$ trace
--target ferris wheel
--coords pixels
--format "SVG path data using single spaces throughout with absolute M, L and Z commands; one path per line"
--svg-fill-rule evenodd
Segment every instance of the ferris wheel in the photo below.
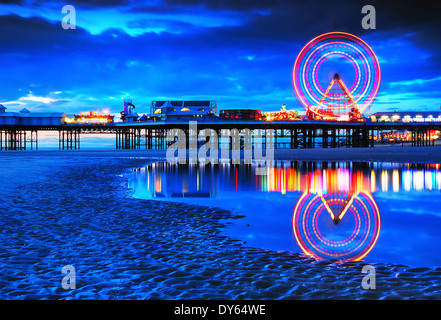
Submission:
M 295 61 L 292 74 L 293 84 L 296 95 L 307 111 L 308 116 L 321 118 L 341 118 L 345 116 L 351 119 L 360 118 L 362 113 L 373 101 L 379 89 L 381 74 L 379 62 L 374 52 L 368 44 L 357 36 L 343 32 L 329 32 L 321 35 L 313 39 L 302 48 Z

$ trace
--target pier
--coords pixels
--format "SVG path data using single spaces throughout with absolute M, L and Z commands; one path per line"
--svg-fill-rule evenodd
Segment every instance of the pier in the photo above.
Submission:
M 300 149 L 323 148 L 336 148 L 343 147 L 348 148 L 373 147 L 381 141 L 373 137 L 382 137 L 385 132 L 396 131 L 408 131 L 411 135 L 411 140 L 405 143 L 415 146 L 429 146 L 434 144 L 434 140 L 431 136 L 432 131 L 441 130 L 441 123 L 435 122 L 406 123 L 362 122 L 296 121 L 278 121 L 274 122 L 254 121 L 203 121 L 197 122 L 198 132 L 205 129 L 213 129 L 220 137 L 222 130 L 260 130 L 264 139 L 267 130 L 274 130 L 274 148 Z M 0 150 L 37 150 L 39 133 L 43 131 L 58 131 L 59 150 L 77 150 L 81 148 L 81 135 L 108 134 L 115 134 L 115 149 L 165 149 L 174 142 L 166 139 L 169 130 L 180 129 L 187 135 L 187 140 L 190 135 L 188 121 L 153 121 L 147 122 L 96 124 L 25 125 L 7 124 L 0 124 Z M 230 146 L 234 142 L 230 141 Z

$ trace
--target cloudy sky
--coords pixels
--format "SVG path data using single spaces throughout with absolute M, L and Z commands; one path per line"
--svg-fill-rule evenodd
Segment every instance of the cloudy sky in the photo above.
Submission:
M 144 2 L 127 0 L 53 2 L 49 1 L 10 1 L 0 1 L 0 102 L 11 111 L 18 111 L 25 107 L 32 111 L 60 111 L 69 113 L 106 108 L 117 114 L 122 108 L 122 98 L 131 98 L 140 113 L 148 111 L 152 100 L 173 99 L 208 99 L 217 101 L 218 109 L 231 108 L 259 108 L 265 110 L 279 110 L 283 103 L 290 109 L 302 109 L 301 105 L 295 95 L 292 84 L 292 68 L 297 54 L 308 41 L 324 32 L 343 31 L 357 35 L 367 42 L 377 54 L 381 66 L 382 80 L 379 92 L 370 112 L 386 110 L 441 110 L 441 2 L 409 1 L 361 1 L 339 0 L 332 1 L 236 0 L 153 0 Z M 361 9 L 368 3 L 376 8 L 376 30 L 363 30 L 361 23 L 363 16 Z M 61 12 L 64 5 L 74 5 L 76 16 L 76 29 L 65 30 L 61 23 L 66 14 Z

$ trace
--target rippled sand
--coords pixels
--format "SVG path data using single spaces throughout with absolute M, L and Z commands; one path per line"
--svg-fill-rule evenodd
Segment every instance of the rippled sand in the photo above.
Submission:
M 229 238 L 220 230 L 227 222 L 239 218 L 224 210 L 199 206 L 135 199 L 122 186 L 125 180 L 123 174 L 130 172 L 130 168 L 145 166 L 150 160 L 138 153 L 116 152 L 21 152 L 0 152 L 0 177 L 2 182 L 0 194 L 0 299 L 328 299 L 441 299 L 441 268 L 415 268 L 397 265 L 376 264 L 376 290 L 365 290 L 361 287 L 363 262 L 341 264 L 334 261 L 317 261 L 291 252 L 276 252 L 247 247 L 242 243 Z M 62 276 L 61 270 L 64 265 L 73 265 L 76 270 L 76 289 L 64 290 L 61 285 Z M 149 153 L 153 156 L 162 154 Z

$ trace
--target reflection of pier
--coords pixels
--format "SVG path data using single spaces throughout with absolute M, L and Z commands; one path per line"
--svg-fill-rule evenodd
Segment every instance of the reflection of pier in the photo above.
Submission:
M 283 192 L 281 193 L 307 190 L 310 192 L 345 192 L 351 194 L 355 192 L 363 191 L 369 193 L 380 191 L 386 192 L 391 191 L 395 192 L 415 190 L 441 190 L 441 164 L 409 164 L 403 165 L 367 162 L 346 162 L 284 161 L 274 162 L 274 169 L 272 173 L 262 177 L 260 188 L 264 191 Z
M 332 148 L 345 147 L 349 148 L 368 147 L 374 147 L 374 137 L 381 136 L 382 132 L 389 131 L 407 131 L 411 133 L 411 138 L 410 142 L 412 146 L 428 146 L 433 144 L 430 131 L 441 130 L 441 123 L 379 123 L 308 121 L 281 121 L 273 122 L 251 121 L 204 121 L 197 123 L 198 132 L 205 129 L 213 129 L 220 137 L 223 129 L 239 129 L 259 130 L 262 134 L 264 147 L 266 145 L 265 134 L 267 130 L 274 130 L 274 142 L 275 148 L 301 149 L 316 148 Z M 80 136 L 87 134 L 115 134 L 116 149 L 165 149 L 174 142 L 166 140 L 167 132 L 172 129 L 180 129 L 184 131 L 188 140 L 190 136 L 188 122 L 152 122 L 93 124 L 62 124 L 57 125 L 12 125 L 4 124 L 0 125 L 0 150 L 22 150 L 38 148 L 38 131 L 57 131 L 59 135 L 59 149 L 80 149 Z M 233 137 L 229 137 L 228 143 L 232 149 L 234 145 Z M 244 141 L 240 138 L 242 146 Z
M 284 194 L 290 192 L 305 192 L 327 194 L 344 193 L 348 195 L 347 201 L 349 202 L 352 195 L 362 192 L 368 194 L 378 192 L 397 192 L 415 190 L 441 190 L 441 166 L 437 164 L 417 164 L 399 165 L 376 163 L 354 162 L 275 161 L 273 171 L 267 175 L 256 176 L 253 165 L 240 165 L 222 164 L 205 166 L 201 164 L 189 165 L 175 165 L 164 162 L 149 165 L 145 168 L 135 170 L 144 176 L 138 188 L 146 188 L 153 197 L 217 197 L 220 190 L 224 192 L 278 192 Z

